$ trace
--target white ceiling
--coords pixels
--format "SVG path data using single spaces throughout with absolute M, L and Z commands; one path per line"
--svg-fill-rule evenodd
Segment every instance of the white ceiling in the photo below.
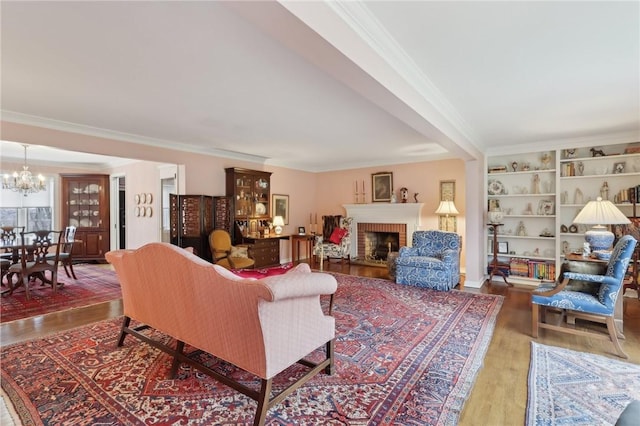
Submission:
M 459 1 L 221 2 L 23 2 L 1 1 L 1 103 L 3 119 L 148 144 L 249 159 L 303 170 L 318 171 L 412 162 L 452 157 L 468 159 L 481 157 L 482 153 L 535 144 L 542 146 L 640 140 L 640 3 L 601 1 L 463 2 Z M 2 156 L 22 158 L 22 148 L 1 144 Z M 38 159 L 35 147 L 29 151 L 29 158 Z

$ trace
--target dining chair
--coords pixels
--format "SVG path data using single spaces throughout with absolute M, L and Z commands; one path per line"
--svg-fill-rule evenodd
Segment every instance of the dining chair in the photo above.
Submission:
M 63 231 L 39 230 L 41 231 L 25 232 L 21 232 L 21 252 L 20 261 L 14 264 L 9 267 L 9 274 L 15 274 L 19 277 L 15 287 L 10 279 L 9 284 L 9 296 L 18 287 L 22 284 L 25 289 L 26 300 L 30 300 L 30 292 L 29 285 L 31 280 L 38 278 L 44 283 L 49 283 L 55 293 L 58 287 L 57 276 L 57 271 L 59 263 L 59 257 Z M 47 270 L 50 274 L 50 279 L 47 279 L 46 274 Z M 53 257 L 47 256 L 54 253 Z
M 77 278 L 73 269 L 73 265 L 72 252 L 75 239 L 76 227 L 74 226 L 67 226 L 62 236 L 60 250 L 58 258 L 59 262 L 64 268 L 66 275 L 70 278 L 77 279 Z M 55 257 L 55 253 L 50 253 L 46 256 L 50 258 Z
M 17 251 L 14 246 L 17 244 L 21 234 L 24 230 L 24 226 L 2 226 L 0 229 L 0 243 L 3 247 L 0 253 L 0 258 L 9 260 L 13 263 L 17 262 Z

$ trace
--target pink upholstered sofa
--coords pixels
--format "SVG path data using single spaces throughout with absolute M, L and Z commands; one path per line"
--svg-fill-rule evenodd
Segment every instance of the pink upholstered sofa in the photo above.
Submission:
M 209 263 L 179 247 L 164 243 L 150 243 L 136 250 L 120 250 L 108 252 L 105 257 L 113 265 L 122 287 L 124 318 L 118 345 L 122 345 L 127 334 L 131 334 L 175 356 L 170 374 L 174 377 L 180 362 L 188 363 L 258 401 L 254 425 L 264 424 L 267 410 L 323 369 L 328 375 L 333 373 L 333 340 L 335 336 L 335 322 L 333 317 L 324 313 L 321 307 L 320 295 L 333 295 L 337 287 L 336 279 L 331 275 L 311 272 L 308 265 L 300 264 L 286 273 L 258 280 L 241 278 L 221 267 Z M 192 360 L 183 350 L 185 343 L 229 362 L 261 378 L 262 385 L 259 392 L 234 381 Z M 310 368 L 307 374 L 280 394 L 271 396 L 271 382 L 273 377 L 297 361 Z M 170 347 L 150 338 L 142 331 L 149 326 L 177 339 L 176 348 Z M 326 358 L 320 363 L 309 362 L 303 358 L 321 346 L 326 346 Z M 131 327 L 131 319 L 140 322 L 143 326 Z

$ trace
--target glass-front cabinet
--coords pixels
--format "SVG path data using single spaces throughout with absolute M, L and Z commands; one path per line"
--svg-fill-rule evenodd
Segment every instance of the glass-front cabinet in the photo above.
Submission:
M 271 172 L 253 170 L 238 168 L 226 168 L 226 195 L 231 197 L 231 215 L 234 226 L 233 239 L 235 243 L 239 242 L 242 236 L 257 235 L 267 224 L 270 219 L 270 180 Z
M 104 255 L 109 249 L 110 240 L 109 235 L 109 175 L 81 174 L 61 174 L 62 200 L 62 226 L 76 226 L 76 244 L 74 244 L 73 255 L 74 260 L 104 260 Z

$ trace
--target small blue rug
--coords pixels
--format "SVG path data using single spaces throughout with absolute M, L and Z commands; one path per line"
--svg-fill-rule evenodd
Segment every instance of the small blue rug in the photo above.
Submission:
M 626 406 L 634 399 L 640 399 L 640 365 L 592 354 L 539 344 L 531 341 L 531 359 L 528 382 L 528 401 L 526 417 L 526 425 L 614 425 L 617 419 Z

